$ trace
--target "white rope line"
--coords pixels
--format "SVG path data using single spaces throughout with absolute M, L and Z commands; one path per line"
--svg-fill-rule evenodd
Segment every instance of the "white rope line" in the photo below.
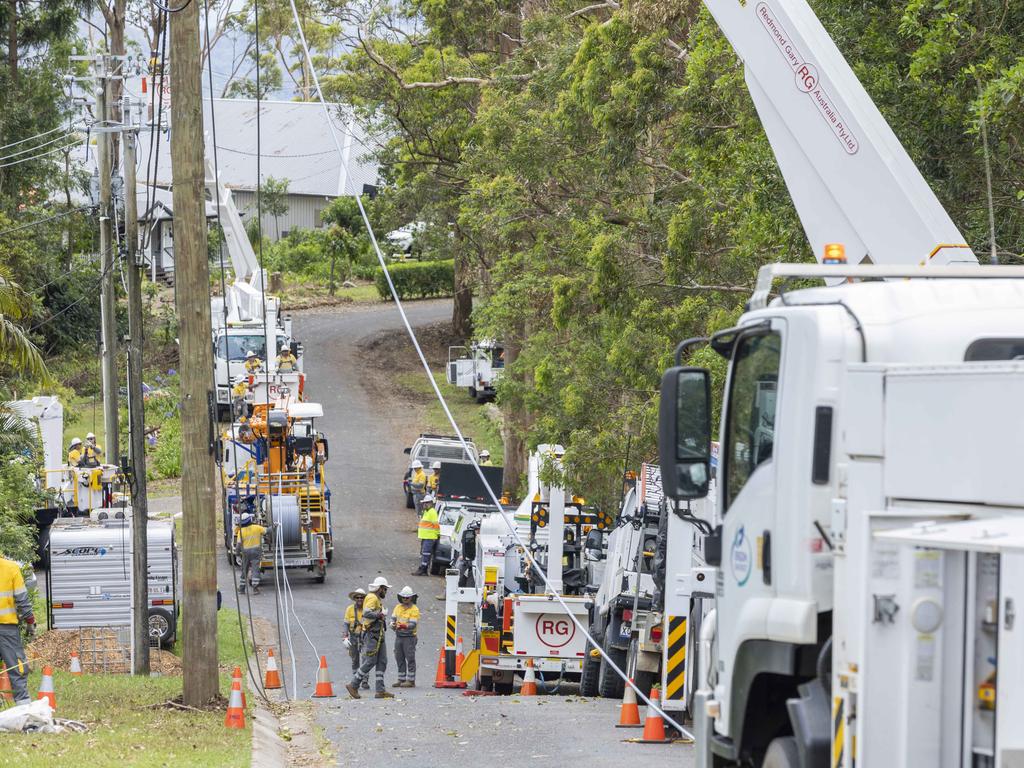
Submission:
M 403 323 L 433 390 L 472 465 L 477 473 L 495 508 L 517 543 L 529 554 L 529 549 L 508 517 L 503 511 L 499 500 L 487 481 L 449 407 L 431 370 L 399 297 L 360 195 L 355 194 L 358 208 L 392 296 Z M 606 653 L 577 618 L 559 593 L 554 589 L 543 570 L 537 565 L 532 556 L 528 555 L 530 567 L 540 576 L 548 590 L 570 619 L 616 674 L 635 691 L 639 698 L 685 738 L 694 739 L 693 734 L 672 718 L 661 708 L 660 701 L 656 704 L 638 688 Z M 323 95 L 318 74 L 309 51 L 296 6 L 295 0 L 289 0 L 301 44 L 315 84 L 317 96 L 324 110 L 334 143 L 342 163 L 347 162 L 333 125 L 327 103 Z M 351 176 L 347 174 L 346 187 Z

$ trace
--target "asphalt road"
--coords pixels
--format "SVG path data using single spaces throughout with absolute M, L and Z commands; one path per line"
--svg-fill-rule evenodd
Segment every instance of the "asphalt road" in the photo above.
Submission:
M 418 561 L 414 512 L 405 508 L 401 484 L 406 458 L 403 452 L 410 429 L 409 416 L 373 391 L 360 372 L 366 363 L 357 344 L 360 340 L 401 326 L 397 311 L 390 305 L 296 315 L 293 328 L 307 349 L 308 399 L 322 403 L 326 414 L 319 424 L 330 440 L 329 479 L 333 495 L 332 510 L 336 552 L 324 585 L 315 584 L 306 572 L 290 572 L 296 617 L 290 618 L 300 699 L 311 696 L 319 653 L 327 657 L 337 699 L 317 699 L 317 717 L 339 758 L 339 765 L 380 766 L 402 764 L 434 766 L 465 764 L 550 766 L 575 758 L 585 759 L 586 768 L 615 767 L 637 760 L 666 760 L 674 766 L 692 765 L 692 749 L 684 745 L 642 745 L 622 742 L 638 732 L 617 730 L 618 702 L 579 698 L 575 686 L 565 685 L 558 694 L 534 698 L 508 697 L 469 698 L 458 692 L 431 688 L 442 637 L 443 583 L 441 578 L 411 576 Z M 387 683 L 397 699 L 349 701 L 343 685 L 350 677 L 350 661 L 341 641 L 341 621 L 349 590 L 365 586 L 381 574 L 395 587 L 384 603 L 392 609 L 397 590 L 407 583 L 418 592 L 421 612 L 417 689 L 392 689 L 396 676 L 393 656 L 389 656 Z M 450 318 L 450 302 L 411 303 L 408 309 L 413 325 L 424 325 Z M 275 595 L 271 574 L 264 574 L 266 588 L 252 600 L 254 614 L 275 620 Z M 222 556 L 220 582 L 230 596 L 230 572 Z M 290 659 L 278 649 L 285 664 L 285 678 L 290 676 Z M 316 651 L 303 636 L 304 629 Z

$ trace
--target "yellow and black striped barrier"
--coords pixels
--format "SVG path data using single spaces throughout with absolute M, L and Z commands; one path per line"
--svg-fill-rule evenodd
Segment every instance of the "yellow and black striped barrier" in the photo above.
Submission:
M 665 700 L 681 700 L 685 698 L 686 662 L 687 632 L 687 616 L 668 616 L 668 636 L 666 646 Z

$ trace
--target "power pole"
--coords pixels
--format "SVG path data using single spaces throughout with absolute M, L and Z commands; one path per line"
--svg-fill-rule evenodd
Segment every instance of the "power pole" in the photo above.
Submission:
M 119 457 L 118 394 L 117 366 L 115 253 L 113 243 L 112 210 L 112 176 L 110 118 L 111 113 L 108 97 L 110 77 L 108 57 L 102 55 L 97 62 L 97 118 L 101 123 L 97 141 L 97 154 L 100 195 L 99 207 L 101 280 L 101 330 L 102 352 L 101 356 L 102 386 L 106 455 L 109 461 L 116 463 Z
M 171 85 L 171 145 L 177 309 L 180 325 L 181 412 L 183 441 L 182 452 L 183 572 L 184 591 L 183 614 L 184 704 L 202 707 L 218 694 L 216 603 L 216 506 L 213 453 L 212 335 L 205 209 L 204 147 L 200 56 L 199 3 L 191 1 L 170 15 Z
M 133 623 L 133 640 L 132 673 L 138 675 L 150 675 L 148 611 L 148 506 L 145 457 L 143 385 L 143 359 L 144 327 L 143 322 L 141 261 L 138 257 L 138 224 L 136 174 L 136 132 L 129 100 L 125 99 L 122 111 L 122 121 L 125 127 L 122 137 L 124 181 L 125 241 L 129 334 L 127 347 L 128 367 L 127 385 L 129 430 L 129 445 L 132 503 L 133 590 L 132 599 Z

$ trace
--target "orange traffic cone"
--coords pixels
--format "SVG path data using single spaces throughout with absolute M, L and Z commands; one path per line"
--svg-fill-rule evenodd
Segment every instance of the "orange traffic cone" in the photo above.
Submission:
M 643 743 L 663 743 L 667 741 L 665 732 L 664 723 L 660 713 L 656 707 L 660 707 L 660 692 L 658 688 L 652 688 L 650 695 L 650 699 L 652 706 L 648 706 L 642 737 L 639 741 Z
M 244 706 L 242 703 L 242 698 L 241 683 L 240 679 L 233 679 L 229 702 L 224 723 L 225 727 L 229 729 L 245 729 L 245 724 Z
M 247 708 L 245 689 L 244 689 L 242 673 L 240 667 L 236 665 L 232 674 L 232 682 L 238 681 L 241 694 L 241 705 L 243 709 Z
M 51 665 L 44 665 L 37 700 L 47 700 L 52 710 L 56 711 L 56 707 L 57 709 Z
M 4 666 L 0 671 L 0 701 L 7 702 L 13 701 L 13 692 L 6 666 Z
M 439 657 L 436 671 L 434 687 L 444 687 L 444 685 L 447 681 L 445 666 L 444 648 L 442 647 L 439 651 Z
M 333 687 L 329 677 L 328 668 L 326 660 L 326 656 L 321 656 L 319 668 L 317 674 L 317 680 L 313 698 L 319 698 L 334 697 Z
M 456 669 L 456 676 L 460 676 L 463 663 L 465 659 L 463 651 L 463 639 L 460 635 L 457 640 Z
M 520 691 L 520 696 L 537 696 L 537 691 L 536 677 L 534 670 L 534 663 L 532 658 L 526 660 L 526 669 L 523 682 Z
M 641 723 L 636 693 L 632 685 L 632 678 L 625 687 L 623 698 L 620 710 L 620 720 L 616 727 L 625 728 L 637 728 L 641 727 Z
M 77 651 L 72 650 L 70 656 L 70 674 L 74 676 L 82 676 L 82 669 L 79 657 Z
M 282 686 L 279 672 L 274 654 L 273 648 L 270 648 L 268 652 L 264 689 L 280 689 Z

